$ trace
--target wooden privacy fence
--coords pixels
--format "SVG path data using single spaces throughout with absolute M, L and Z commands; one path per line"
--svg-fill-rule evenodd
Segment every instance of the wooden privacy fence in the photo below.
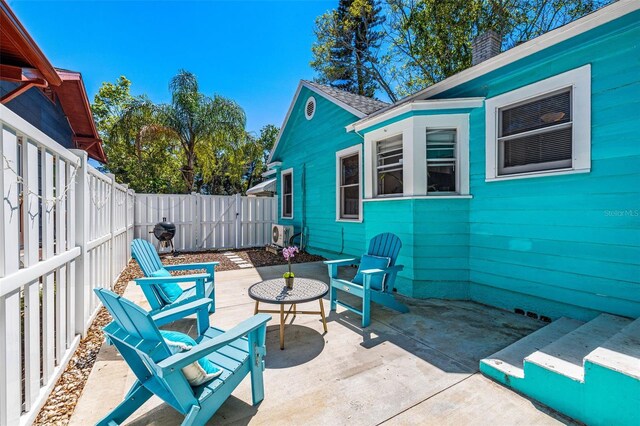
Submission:
M 134 193 L 89 165 L 86 152 L 66 149 L 4 106 L 0 105 L 0 155 L 3 167 L 0 177 L 2 204 L 0 211 L 0 425 L 32 422 L 100 307 L 92 289 L 96 287 L 111 287 L 128 262 L 133 234 Z
M 194 251 L 213 249 L 243 248 L 263 246 L 271 242 L 271 224 L 277 222 L 277 199 L 269 197 L 245 197 L 238 195 L 225 196 L 193 194 L 172 194 L 168 195 L 148 194 L 135 194 L 135 238 L 143 238 L 155 245 L 157 241 L 151 232 L 155 224 L 164 220 L 172 222 L 176 225 L 176 234 L 174 238 L 175 250 Z

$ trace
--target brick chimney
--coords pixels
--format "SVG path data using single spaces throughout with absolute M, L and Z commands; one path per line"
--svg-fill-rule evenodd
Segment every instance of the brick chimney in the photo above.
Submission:
M 481 33 L 472 40 L 472 65 L 476 65 L 501 53 L 501 47 L 502 41 L 500 36 L 494 30 L 488 30 L 488 31 Z

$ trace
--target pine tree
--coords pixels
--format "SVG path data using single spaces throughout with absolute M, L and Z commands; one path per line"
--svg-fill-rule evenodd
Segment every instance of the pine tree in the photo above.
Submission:
M 380 44 L 381 34 L 378 30 L 379 26 L 384 22 L 378 0 L 340 0 L 337 9 L 324 14 L 317 19 L 315 32 L 317 40 L 312 49 L 315 59 L 310 63 L 318 73 L 317 81 L 347 91 L 357 94 L 372 97 L 378 87 L 378 82 L 372 68 L 376 58 L 376 51 Z

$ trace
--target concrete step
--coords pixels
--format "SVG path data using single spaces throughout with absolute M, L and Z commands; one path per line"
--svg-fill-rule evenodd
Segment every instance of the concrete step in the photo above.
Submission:
M 536 331 L 485 359 L 481 360 L 481 362 L 497 370 L 514 377 L 524 378 L 523 360 L 532 354 L 580 327 L 584 322 L 577 320 L 563 317 Z
M 599 347 L 594 350 L 585 357 L 585 362 L 590 362 L 634 378 L 640 381 L 640 317 L 629 324 Z
M 536 351 L 525 358 L 525 363 L 532 363 L 553 372 L 581 382 L 584 380 L 584 358 L 631 323 L 630 319 L 607 314 L 601 315 Z

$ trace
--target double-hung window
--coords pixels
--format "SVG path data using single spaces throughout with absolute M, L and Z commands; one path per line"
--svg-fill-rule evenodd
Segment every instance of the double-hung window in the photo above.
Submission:
M 500 108 L 498 112 L 498 174 L 502 175 L 572 168 L 572 116 L 571 87 L 514 105 Z
M 457 151 L 457 132 L 455 128 L 449 129 L 433 129 L 427 128 L 426 132 L 427 190 L 427 194 L 436 193 L 455 193 L 457 190 L 457 164 L 458 160 Z
M 590 116 L 591 109 L 590 74 L 590 66 L 587 65 L 520 88 L 485 101 L 487 114 L 486 129 L 486 180 L 492 180 L 575 172 L 588 172 L 590 168 L 590 133 L 591 129 Z
M 361 187 L 360 183 L 361 177 L 361 155 L 360 144 L 356 146 L 340 151 L 336 154 L 337 180 L 337 220 L 360 220 L 361 216 Z
M 290 219 L 293 218 L 293 169 L 288 169 L 281 173 L 281 217 Z
M 376 142 L 376 161 L 377 195 L 380 196 L 399 194 L 403 194 L 403 155 L 402 134 L 398 136 Z

